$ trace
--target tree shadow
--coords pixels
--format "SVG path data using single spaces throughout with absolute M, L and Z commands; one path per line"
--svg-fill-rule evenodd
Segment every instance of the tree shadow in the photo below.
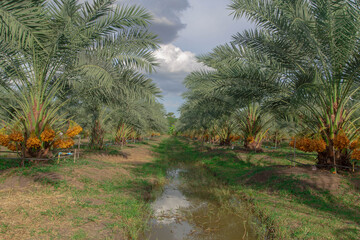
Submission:
M 339 198 L 333 194 L 321 188 L 318 184 L 310 183 L 296 175 L 273 175 L 267 182 L 263 183 L 252 183 L 248 184 L 248 186 L 265 189 L 276 194 L 288 195 L 291 196 L 292 201 L 294 201 L 300 204 L 304 204 L 308 206 L 317 210 L 331 214 L 346 221 L 351 221 L 355 223 L 360 224 L 360 211 L 359 206 L 355 203 L 348 203 L 345 206 L 343 203 L 339 202 Z
M 337 239 L 354 239 L 353 237 L 357 235 L 359 232 L 359 230 L 355 228 L 348 227 L 344 227 L 344 228 L 334 230 L 333 232 L 336 237 L 337 235 Z
M 350 181 L 354 187 L 354 189 L 358 191 L 359 193 L 360 191 L 360 173 L 358 172 L 350 176 Z

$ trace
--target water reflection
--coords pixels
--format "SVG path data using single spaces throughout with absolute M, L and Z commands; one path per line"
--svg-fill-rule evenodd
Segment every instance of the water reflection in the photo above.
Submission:
M 182 183 L 179 174 L 185 170 L 177 169 L 168 172 L 168 177 L 171 179 L 169 184 L 165 186 L 163 193 L 152 205 L 154 216 L 151 221 L 151 229 L 145 238 L 151 240 L 205 240 L 228 240 L 251 239 L 256 239 L 247 222 L 244 216 L 240 216 L 228 209 L 223 208 L 217 204 L 209 200 L 204 199 L 204 189 L 198 189 L 202 196 L 197 198 L 195 189 L 195 194 L 184 195 L 180 188 L 181 184 L 188 184 Z

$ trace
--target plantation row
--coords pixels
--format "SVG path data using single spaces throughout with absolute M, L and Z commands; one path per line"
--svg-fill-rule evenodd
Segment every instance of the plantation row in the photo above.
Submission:
M 239 19 L 243 16 L 255 24 L 256 28 L 235 34 L 231 43 L 215 47 L 212 52 L 198 57 L 199 62 L 206 66 L 206 70 L 194 71 L 185 78 L 185 85 L 189 90 L 184 95 L 186 102 L 181 108 L 181 116 L 176 129 L 185 135 L 202 139 L 215 139 L 221 144 L 230 144 L 233 135 L 240 137 L 248 150 L 261 151 L 264 139 L 271 139 L 274 143 L 281 139 L 292 139 L 290 145 L 305 152 L 316 152 L 318 164 L 327 167 L 335 165 L 351 166 L 360 164 L 359 124 L 360 42 L 360 5 L 358 1 L 320 1 L 316 0 L 274 1 L 257 1 L 231 0 L 230 8 L 235 19 Z
M 81 134 L 85 137 L 89 136 L 90 145 L 94 148 L 103 148 L 105 135 L 119 144 L 126 144 L 127 139 L 141 139 L 146 136 L 156 135 L 166 129 L 165 109 L 158 101 L 160 91 L 147 75 L 152 72 L 157 65 L 153 52 L 158 48 L 159 41 L 156 35 L 147 30 L 152 17 L 145 9 L 135 6 L 117 6 L 115 0 L 97 0 L 81 3 L 76 0 L 48 1 L 42 0 L 5 0 L 0 2 L 0 144 L 10 150 L 20 152 L 22 157 L 50 158 L 54 149 L 65 149 L 74 146 L 74 137 Z

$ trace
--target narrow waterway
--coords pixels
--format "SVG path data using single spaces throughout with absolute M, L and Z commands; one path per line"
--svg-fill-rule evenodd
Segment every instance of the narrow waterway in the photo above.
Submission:
M 146 235 L 145 239 L 154 240 L 181 240 L 185 239 L 192 240 L 225 240 L 256 239 L 256 236 L 247 218 L 247 214 L 242 214 L 238 211 L 241 207 L 238 201 L 225 197 L 221 201 L 222 195 L 226 196 L 226 190 L 222 189 L 221 185 L 214 186 L 213 182 L 209 182 L 208 178 L 198 178 L 199 174 L 194 169 L 184 168 L 178 168 L 168 171 L 168 176 L 169 182 L 164 188 L 162 193 L 152 205 L 154 215 L 150 223 L 151 227 Z M 220 192 L 225 190 L 225 193 Z

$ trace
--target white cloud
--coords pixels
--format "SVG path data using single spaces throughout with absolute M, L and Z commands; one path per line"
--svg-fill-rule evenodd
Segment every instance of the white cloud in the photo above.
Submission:
M 153 23 L 164 25 L 170 26 L 174 26 L 177 24 L 173 22 L 168 19 L 169 18 L 163 17 L 155 17 L 155 20 L 154 18 Z
M 166 73 L 164 72 L 171 73 L 187 73 L 204 68 L 203 64 L 197 62 L 195 54 L 189 51 L 184 51 L 177 47 L 172 44 L 165 45 L 161 45 L 160 49 L 159 49 L 154 53 L 158 59 L 160 63 L 160 67 L 158 69 L 159 72 Z

